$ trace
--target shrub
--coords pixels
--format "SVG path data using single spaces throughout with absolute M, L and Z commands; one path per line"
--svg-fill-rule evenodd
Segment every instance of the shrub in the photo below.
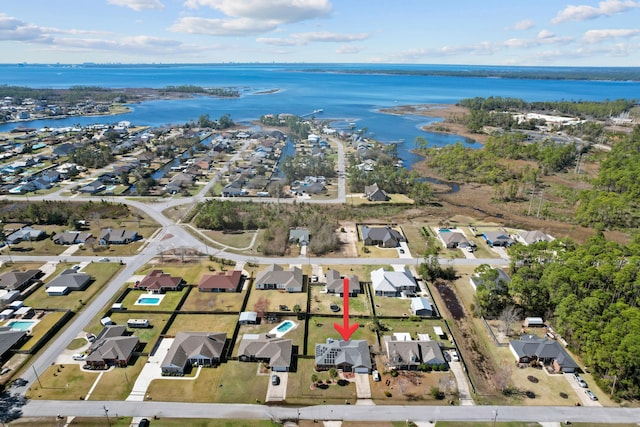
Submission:
M 387 389 L 384 393 L 386 397 L 391 397 L 392 395 L 393 394 L 389 391 Z

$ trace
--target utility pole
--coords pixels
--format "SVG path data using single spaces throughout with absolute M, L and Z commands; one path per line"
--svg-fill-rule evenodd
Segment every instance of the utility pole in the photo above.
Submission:
M 540 198 L 537 212 L 536 217 L 538 217 L 540 216 L 540 212 L 543 201 L 544 191 L 544 189 L 543 189 L 540 194 Z
M 108 415 L 108 411 L 109 411 L 107 407 L 105 406 L 103 406 L 104 412 L 105 412 L 105 416 L 107 420 L 108 426 L 111 427 L 110 420 Z

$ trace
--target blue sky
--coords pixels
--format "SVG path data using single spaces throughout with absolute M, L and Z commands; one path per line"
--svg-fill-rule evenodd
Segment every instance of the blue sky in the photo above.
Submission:
M 2 0 L 0 7 L 0 63 L 58 63 L 208 63 L 231 62 L 307 62 L 532 65 L 585 66 L 640 66 L 640 1 L 628 0 L 536 0 L 458 0 L 438 1 L 416 0 L 236 0 Z

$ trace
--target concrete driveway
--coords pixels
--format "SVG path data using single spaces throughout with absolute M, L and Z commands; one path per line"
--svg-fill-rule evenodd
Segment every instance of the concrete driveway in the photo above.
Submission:
M 371 399 L 371 391 L 369 379 L 369 374 L 357 373 L 355 375 L 356 395 L 358 399 Z
M 146 396 L 147 389 L 151 381 L 158 378 L 162 378 L 160 365 L 166 355 L 174 340 L 173 338 L 164 338 L 153 355 L 149 356 L 149 358 L 135 382 L 129 395 L 126 400 L 131 401 L 144 401 Z
M 466 376 L 463 369 L 461 362 L 456 362 L 452 361 L 448 362 L 449 366 L 454 375 L 455 376 L 458 388 L 460 403 L 460 405 L 470 406 L 475 404 L 471 396 L 469 389 Z
M 266 402 L 275 402 L 284 401 L 286 398 L 286 392 L 288 381 L 288 372 L 272 372 L 269 376 L 269 382 L 266 399 Z M 278 385 L 273 385 L 271 381 L 271 375 L 277 375 L 280 380 Z
M 563 375 L 577 395 L 580 400 L 579 401 L 582 406 L 599 407 L 603 405 L 598 401 L 592 401 L 584 392 L 589 389 L 580 387 L 577 380 L 573 374 L 568 373 Z

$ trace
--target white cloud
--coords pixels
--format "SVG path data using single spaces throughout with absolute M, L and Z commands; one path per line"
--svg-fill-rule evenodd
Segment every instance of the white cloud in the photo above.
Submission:
M 107 0 L 107 3 L 116 6 L 127 7 L 136 11 L 139 11 L 149 9 L 164 9 L 163 3 L 159 0 Z
M 271 21 L 258 21 L 244 18 L 227 20 L 223 19 L 210 19 L 194 17 L 184 17 L 179 20 L 169 28 L 169 31 L 196 34 L 200 34 L 216 36 L 239 36 L 260 34 L 271 31 L 277 28 L 278 23 Z
M 609 16 L 627 11 L 628 10 L 636 8 L 640 8 L 640 2 L 629 0 L 604 0 L 599 3 L 597 7 L 586 5 L 570 5 L 558 13 L 551 23 L 556 24 L 568 21 L 583 21 L 597 18 L 603 16 Z
M 516 23 L 511 27 L 507 27 L 507 30 L 514 30 L 523 31 L 531 28 L 535 26 L 535 22 L 532 20 L 526 19 L 528 20 L 523 20 Z
M 345 45 L 343 45 L 336 49 L 336 53 L 339 54 L 355 54 L 360 52 L 364 50 L 365 48 L 361 46 Z
M 585 33 L 582 38 L 583 41 L 589 43 L 597 43 L 608 40 L 612 39 L 623 38 L 627 38 L 635 36 L 640 34 L 640 29 L 604 29 L 600 30 L 590 30 Z
M 43 30 L 42 28 L 5 14 L 0 14 L 0 41 L 6 41 L 10 40 L 15 41 L 34 41 L 44 43 L 49 42 L 52 40 L 48 32 Z
M 332 42 L 347 43 L 357 41 L 361 41 L 369 38 L 369 34 L 364 33 L 354 34 L 348 34 L 325 32 L 310 32 L 308 33 L 296 33 L 292 34 L 287 38 L 258 38 L 257 41 L 266 44 L 278 46 L 286 46 L 305 45 L 314 42 Z
M 219 11 L 228 16 L 240 18 L 248 18 L 256 20 L 262 20 L 275 21 L 281 23 L 292 23 L 327 16 L 332 10 L 332 6 L 329 0 L 185 0 L 185 6 L 191 8 L 197 8 L 201 6 L 205 6 Z

